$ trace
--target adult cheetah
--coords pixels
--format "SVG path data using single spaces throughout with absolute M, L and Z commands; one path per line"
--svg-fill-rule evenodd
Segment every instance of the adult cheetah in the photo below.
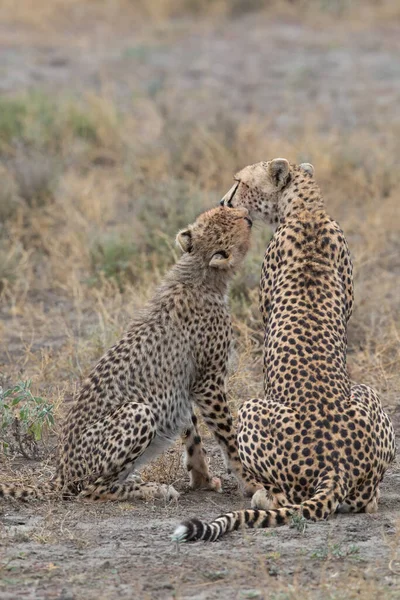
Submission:
M 0 496 L 23 499 L 48 497 L 52 492 L 89 500 L 113 500 L 146 499 L 155 497 L 174 498 L 179 496 L 173 487 L 127 478 L 130 473 L 162 451 L 185 429 L 186 463 L 192 488 L 203 487 L 220 490 L 220 480 L 211 478 L 193 412 L 194 405 L 198 406 L 206 422 L 215 435 L 235 473 L 241 479 L 242 469 L 238 454 L 236 437 L 226 399 L 227 362 L 231 343 L 231 322 L 227 302 L 227 293 L 229 281 L 248 250 L 252 223 L 245 208 L 232 209 L 220 207 L 202 214 L 193 225 L 178 233 L 177 242 L 184 254 L 167 275 L 151 301 L 135 319 L 127 332 L 101 359 L 83 385 L 66 418 L 60 442 L 57 473 L 54 481 L 35 488 L 0 487 Z M 247 492 L 256 490 L 248 477 Z
M 227 206 L 248 208 L 250 214 L 278 227 L 267 249 L 262 269 L 260 292 L 260 302 L 265 328 L 264 370 L 265 376 L 265 399 L 254 399 L 243 403 L 239 413 L 238 440 L 240 457 L 245 469 L 265 486 L 252 497 L 252 509 L 228 513 L 207 524 L 195 518 L 180 525 L 173 535 L 177 541 L 216 540 L 226 532 L 244 526 L 261 528 L 285 524 L 297 513 L 310 520 L 326 519 L 334 511 L 376 512 L 379 495 L 378 486 L 395 455 L 395 443 L 393 427 L 375 391 L 364 384 L 351 386 L 346 368 L 347 322 L 352 312 L 353 296 L 352 265 L 344 235 L 337 223 L 326 214 L 320 191 L 313 177 L 314 170 L 311 164 L 294 165 L 282 158 L 247 166 L 235 176 L 235 184 L 221 202 Z

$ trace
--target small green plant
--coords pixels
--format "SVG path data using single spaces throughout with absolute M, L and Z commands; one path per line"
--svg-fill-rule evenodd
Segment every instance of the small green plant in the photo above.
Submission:
M 0 442 L 5 453 L 19 453 L 28 459 L 37 458 L 39 454 L 39 444 L 42 440 L 44 431 L 54 425 L 53 406 L 44 399 L 33 395 L 30 389 L 31 380 L 18 382 L 14 387 L 4 390 L 0 385 Z
M 265 537 L 277 537 L 278 533 L 276 529 L 268 529 L 262 532 Z
M 266 559 L 269 560 L 275 561 L 281 558 L 281 553 L 278 551 L 272 551 L 274 552 L 270 552 L 265 555 Z
M 310 555 L 311 558 L 315 558 L 319 560 L 325 560 L 330 558 L 334 558 L 339 559 L 358 555 L 360 551 L 359 547 L 355 545 L 351 545 L 347 547 L 343 547 L 341 543 L 336 543 L 334 544 L 328 544 L 325 546 L 318 548 L 313 552 Z
M 300 514 L 294 513 L 291 518 L 291 523 L 290 527 L 293 528 L 297 529 L 301 534 L 305 533 L 308 523 L 307 519 L 306 519 Z

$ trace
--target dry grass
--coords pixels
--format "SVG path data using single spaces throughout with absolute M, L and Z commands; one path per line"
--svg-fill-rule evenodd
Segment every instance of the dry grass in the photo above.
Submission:
M 137 147 L 129 133 L 130 121 L 105 99 L 92 97 L 87 104 L 53 103 L 38 96 L 3 100 L 11 116 L 0 136 L 4 185 L 1 198 L 0 283 L 2 294 L 2 359 L 3 385 L 14 383 L 19 377 L 33 378 L 34 384 L 48 399 L 70 392 L 100 355 L 120 335 L 138 306 L 149 296 L 167 268 L 175 261 L 174 234 L 204 209 L 214 204 L 229 185 L 234 170 L 261 157 L 285 156 L 293 160 L 312 160 L 330 212 L 345 229 L 355 261 L 356 309 L 350 328 L 349 368 L 354 379 L 375 385 L 384 395 L 384 402 L 392 402 L 399 383 L 399 224 L 393 217 L 397 210 L 400 191 L 400 177 L 396 163 L 399 150 L 398 132 L 392 129 L 382 132 L 379 144 L 373 134 L 359 131 L 345 136 L 333 132 L 322 135 L 309 125 L 291 137 L 267 139 L 267 125 L 254 121 L 238 123 L 223 122 L 213 131 L 199 128 L 189 136 L 185 127 L 175 127 L 172 140 L 168 116 L 156 148 Z M 257 288 L 262 255 L 270 234 L 267 228 L 257 226 L 252 249 L 231 290 L 238 350 L 230 394 L 233 407 L 239 399 L 260 392 L 262 338 L 257 306 Z
M 353 134 L 320 133 L 310 125 L 292 135 L 267 139 L 267 125 L 253 120 L 241 123 L 223 122 L 213 131 L 199 128 L 189 136 L 186 127 L 176 126 L 172 133 L 168 117 L 156 148 L 138 147 L 128 133 L 132 124 L 107 99 L 91 97 L 87 104 L 54 103 L 39 96 L 3 100 L 10 116 L 0 138 L 5 185 L 1 202 L 3 218 L 0 241 L 0 283 L 2 294 L 2 370 L 3 387 L 31 377 L 33 390 L 62 407 L 61 398 L 72 396 L 77 384 L 106 349 L 123 331 L 137 308 L 147 299 L 167 268 L 175 261 L 174 234 L 204 209 L 213 205 L 230 184 L 231 175 L 236 169 L 261 157 L 286 156 L 293 161 L 312 160 L 330 212 L 344 226 L 355 261 L 356 305 L 349 336 L 349 368 L 353 379 L 374 385 L 383 395 L 384 404 L 393 405 L 400 382 L 399 225 L 395 218 L 400 192 L 400 177 L 396 163 L 399 150 L 398 132 L 392 129 L 382 132 L 378 144 L 373 134 L 358 131 Z M 257 289 L 261 259 L 271 232 L 260 224 L 256 229 L 251 251 L 230 292 L 238 348 L 233 360 L 229 397 L 233 412 L 244 398 L 262 393 L 262 331 L 257 304 Z M 176 478 L 182 468 L 176 456 L 169 467 L 163 458 L 153 472 L 160 479 L 162 470 Z

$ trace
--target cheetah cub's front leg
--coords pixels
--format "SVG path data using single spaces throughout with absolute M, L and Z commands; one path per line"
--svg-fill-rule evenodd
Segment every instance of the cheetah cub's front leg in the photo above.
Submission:
M 190 477 L 190 488 L 194 490 L 197 489 L 208 489 L 218 492 L 222 492 L 221 480 L 216 477 L 211 477 L 205 448 L 203 447 L 201 437 L 198 431 L 197 424 L 197 418 L 193 413 L 192 418 L 192 426 L 184 432 L 182 437 L 185 444 L 185 465 Z
M 193 394 L 197 405 L 199 406 L 203 417 L 210 430 L 212 431 L 217 441 L 221 447 L 228 463 L 228 470 L 232 470 L 237 478 L 246 496 L 252 496 L 255 492 L 263 487 L 262 484 L 257 482 L 249 472 L 244 469 L 239 457 L 237 438 L 231 415 L 226 398 L 225 385 L 219 373 L 209 372 L 203 381 L 197 383 L 193 390 Z

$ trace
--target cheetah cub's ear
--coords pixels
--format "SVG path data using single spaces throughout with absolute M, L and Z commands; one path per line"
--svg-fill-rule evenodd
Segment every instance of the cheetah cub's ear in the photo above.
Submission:
M 221 268 L 227 268 L 230 266 L 231 260 L 231 255 L 224 251 L 219 251 L 214 254 L 211 258 L 209 264 L 210 267 Z
M 268 165 L 268 171 L 271 178 L 275 185 L 279 187 L 285 183 L 287 179 L 289 172 L 290 168 L 289 163 L 286 159 L 282 158 L 276 158 L 271 161 Z
M 189 252 L 191 252 L 193 248 L 192 241 L 192 233 L 190 229 L 184 229 L 186 230 L 182 230 L 177 234 L 176 238 L 176 242 L 183 252 L 191 253 Z
M 314 168 L 312 164 L 308 163 L 303 163 L 299 165 L 302 170 L 304 171 L 312 177 L 314 174 Z

